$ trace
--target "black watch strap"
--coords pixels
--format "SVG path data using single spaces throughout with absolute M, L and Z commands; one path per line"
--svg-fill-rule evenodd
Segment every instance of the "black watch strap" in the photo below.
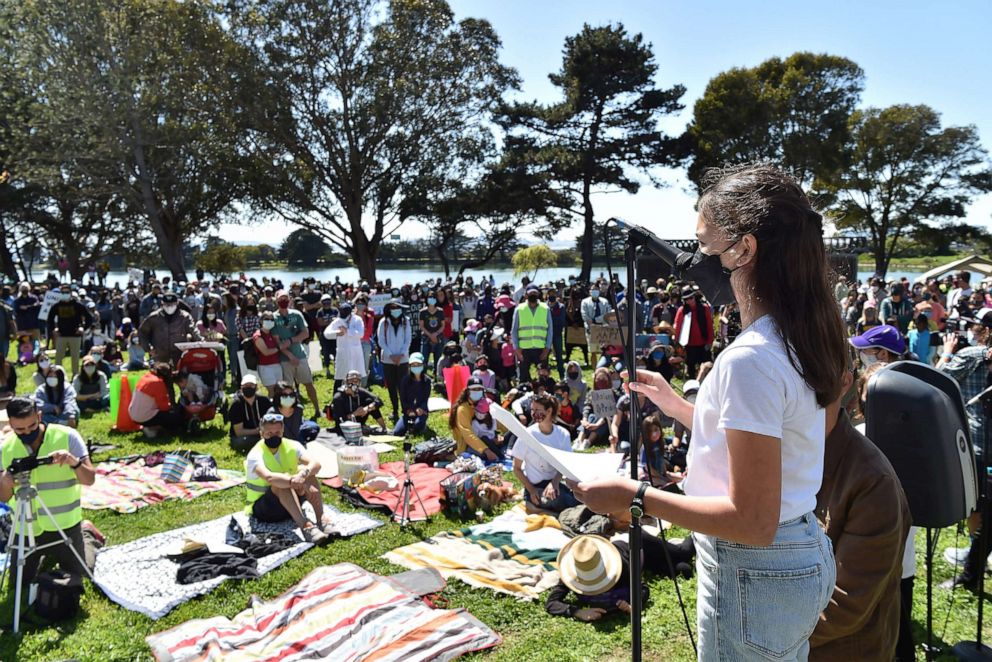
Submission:
M 630 510 L 632 515 L 638 518 L 644 516 L 644 503 L 643 498 L 649 486 L 648 482 L 641 482 L 639 487 L 630 505 Z

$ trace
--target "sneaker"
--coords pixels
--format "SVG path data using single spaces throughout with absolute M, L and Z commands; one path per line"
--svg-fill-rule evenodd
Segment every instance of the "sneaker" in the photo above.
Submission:
M 947 563 L 953 566 L 962 566 L 966 560 L 969 551 L 968 547 L 955 548 L 951 547 L 944 550 L 943 557 Z
M 977 581 L 973 579 L 967 578 L 962 574 L 941 583 L 939 587 L 946 590 L 952 590 L 958 587 L 962 587 L 969 591 L 973 592 L 977 591 Z
M 316 545 L 320 545 L 326 543 L 329 537 L 322 531 L 314 525 L 312 525 L 302 530 L 302 533 L 304 541 Z

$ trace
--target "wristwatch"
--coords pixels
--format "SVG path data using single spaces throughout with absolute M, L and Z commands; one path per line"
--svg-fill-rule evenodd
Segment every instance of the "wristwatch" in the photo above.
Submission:
M 644 516 L 644 506 L 643 497 L 649 485 L 647 482 L 641 482 L 636 494 L 631 503 L 630 508 L 630 512 L 633 519 L 638 520 Z

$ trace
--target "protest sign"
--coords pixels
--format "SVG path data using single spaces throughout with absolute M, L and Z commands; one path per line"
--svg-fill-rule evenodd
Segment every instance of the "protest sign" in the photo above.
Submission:
M 388 293 L 384 294 L 376 294 L 369 296 L 369 305 L 377 315 L 381 315 L 383 311 L 384 306 L 391 301 L 392 295 Z
M 603 389 L 599 390 L 593 390 L 588 393 L 592 404 L 593 412 L 598 418 L 612 418 L 616 413 L 617 409 L 615 396 L 613 391 L 609 389 Z
M 593 347 L 613 345 L 621 345 L 620 328 L 606 325 L 590 325 L 590 343 Z
M 47 292 L 44 298 L 38 315 L 39 319 L 47 321 L 50 310 L 53 305 L 60 300 L 61 292 L 57 289 L 55 290 L 51 290 Z

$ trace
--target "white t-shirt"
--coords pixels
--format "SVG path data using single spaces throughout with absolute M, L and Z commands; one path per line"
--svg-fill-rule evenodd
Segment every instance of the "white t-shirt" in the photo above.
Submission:
M 825 413 L 817 404 L 815 395 L 789 361 L 784 344 L 771 317 L 764 315 L 742 332 L 732 344 L 717 357 L 711 372 L 701 385 L 695 404 L 692 434 L 687 463 L 689 468 L 685 483 L 685 493 L 694 496 L 727 496 L 729 492 L 729 469 L 726 430 L 731 429 L 764 435 L 781 439 L 782 481 L 779 521 L 783 522 L 813 511 L 822 479 L 825 432 Z
M 552 465 L 544 461 L 535 453 L 531 452 L 529 448 L 518 442 L 511 448 L 511 456 L 522 461 L 524 474 L 532 483 L 536 484 L 553 479 L 559 473 Z M 550 434 L 546 435 L 540 431 L 538 424 L 533 424 L 527 428 L 537 441 L 551 448 L 567 451 L 572 451 L 570 436 L 562 427 L 556 425 Z
M 256 467 L 265 465 L 262 453 L 270 452 L 264 446 L 264 442 L 255 446 L 248 454 L 246 460 L 246 480 L 257 480 L 261 478 L 255 471 Z M 298 441 L 285 439 L 285 443 L 289 444 L 296 454 L 298 463 L 302 457 L 304 450 L 304 446 Z M 278 463 L 280 458 L 277 451 L 275 457 Z

